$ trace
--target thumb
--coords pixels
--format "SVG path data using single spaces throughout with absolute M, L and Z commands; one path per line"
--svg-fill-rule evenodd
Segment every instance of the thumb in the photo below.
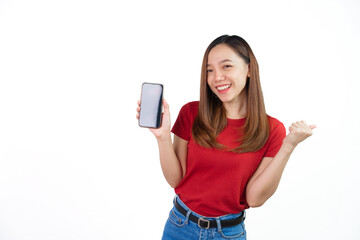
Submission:
M 309 125 L 309 126 L 311 130 L 316 128 L 317 127 L 314 123 L 313 125 Z

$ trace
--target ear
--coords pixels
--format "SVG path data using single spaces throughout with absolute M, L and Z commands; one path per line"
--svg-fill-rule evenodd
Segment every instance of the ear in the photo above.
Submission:
M 250 77 L 250 66 L 248 64 L 248 70 L 247 77 Z

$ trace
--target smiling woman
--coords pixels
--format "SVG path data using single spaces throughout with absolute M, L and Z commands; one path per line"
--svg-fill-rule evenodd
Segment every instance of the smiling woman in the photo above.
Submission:
M 247 117 L 244 127 L 243 125 L 244 134 L 240 140 L 241 144 L 235 147 L 234 151 L 255 151 L 260 149 L 265 143 L 269 135 L 268 121 L 259 76 L 258 63 L 249 45 L 243 38 L 236 36 L 229 36 L 225 35 L 214 40 L 209 46 L 205 52 L 203 61 L 200 90 L 199 114 L 195 120 L 192 129 L 194 139 L 201 145 L 205 147 L 215 147 L 221 150 L 222 146 L 215 139 L 225 127 L 227 123 L 226 118 L 235 119 Z
M 316 126 L 309 126 L 303 121 L 294 123 L 289 129 L 290 133 L 286 136 L 284 125 L 278 120 L 266 114 L 265 107 L 259 77 L 257 61 L 250 47 L 245 40 L 237 36 L 224 35 L 214 40 L 206 50 L 203 61 L 200 88 L 200 101 L 187 103 L 182 108 L 172 129 L 175 142 L 171 142 L 169 105 L 164 101 L 163 125 L 158 129 L 150 129 L 157 139 L 159 148 L 161 165 L 165 178 L 171 187 L 175 188 L 174 206 L 171 211 L 163 233 L 163 240 L 172 239 L 209 239 L 246 239 L 246 233 L 244 224 L 246 208 L 260 206 L 271 197 L 276 190 L 286 164 L 292 152 L 297 145 L 312 134 L 312 129 Z M 136 110 L 140 112 L 140 105 Z

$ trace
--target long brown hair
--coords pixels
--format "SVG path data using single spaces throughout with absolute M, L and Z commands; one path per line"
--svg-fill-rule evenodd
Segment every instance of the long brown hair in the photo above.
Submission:
M 192 127 L 192 135 L 195 141 L 201 146 L 210 148 L 211 147 L 224 150 L 238 152 L 251 152 L 256 151 L 262 148 L 268 139 L 270 130 L 260 83 L 258 63 L 248 43 L 241 37 L 233 35 L 224 35 L 217 38 L 209 45 L 204 54 L 201 73 L 200 98 L 198 113 Z M 239 140 L 239 146 L 233 149 L 227 149 L 222 145 L 216 141 L 217 136 L 223 131 L 227 124 L 226 112 L 221 101 L 211 90 L 207 83 L 207 64 L 209 52 L 218 44 L 225 44 L 230 47 L 249 65 L 250 77 L 248 77 L 244 90 L 247 92 L 247 114 L 245 123 L 243 128 L 239 129 L 243 134 Z

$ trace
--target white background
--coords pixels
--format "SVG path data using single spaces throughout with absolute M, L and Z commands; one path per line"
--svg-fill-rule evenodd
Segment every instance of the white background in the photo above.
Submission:
M 287 165 L 277 192 L 262 207 L 248 210 L 246 224 L 248 239 L 302 239 L 360 239 L 359 149 L 360 119 L 359 109 L 360 1 L 208 1 L 87 1 L 83 0 L 41 1 L 0 0 L 0 240 L 160 239 L 175 194 L 163 177 L 160 167 L 156 140 L 148 130 L 139 128 L 135 115 L 142 82 L 159 82 L 165 85 L 165 97 L 170 105 L 173 123 L 182 105 L 199 98 L 200 68 L 203 54 L 210 41 L 223 34 L 235 34 L 244 37 L 250 44 L 259 62 L 262 85 L 268 114 L 279 119 L 288 127 L 292 122 L 305 119 L 309 123 L 318 125 L 314 135 L 298 146 Z

